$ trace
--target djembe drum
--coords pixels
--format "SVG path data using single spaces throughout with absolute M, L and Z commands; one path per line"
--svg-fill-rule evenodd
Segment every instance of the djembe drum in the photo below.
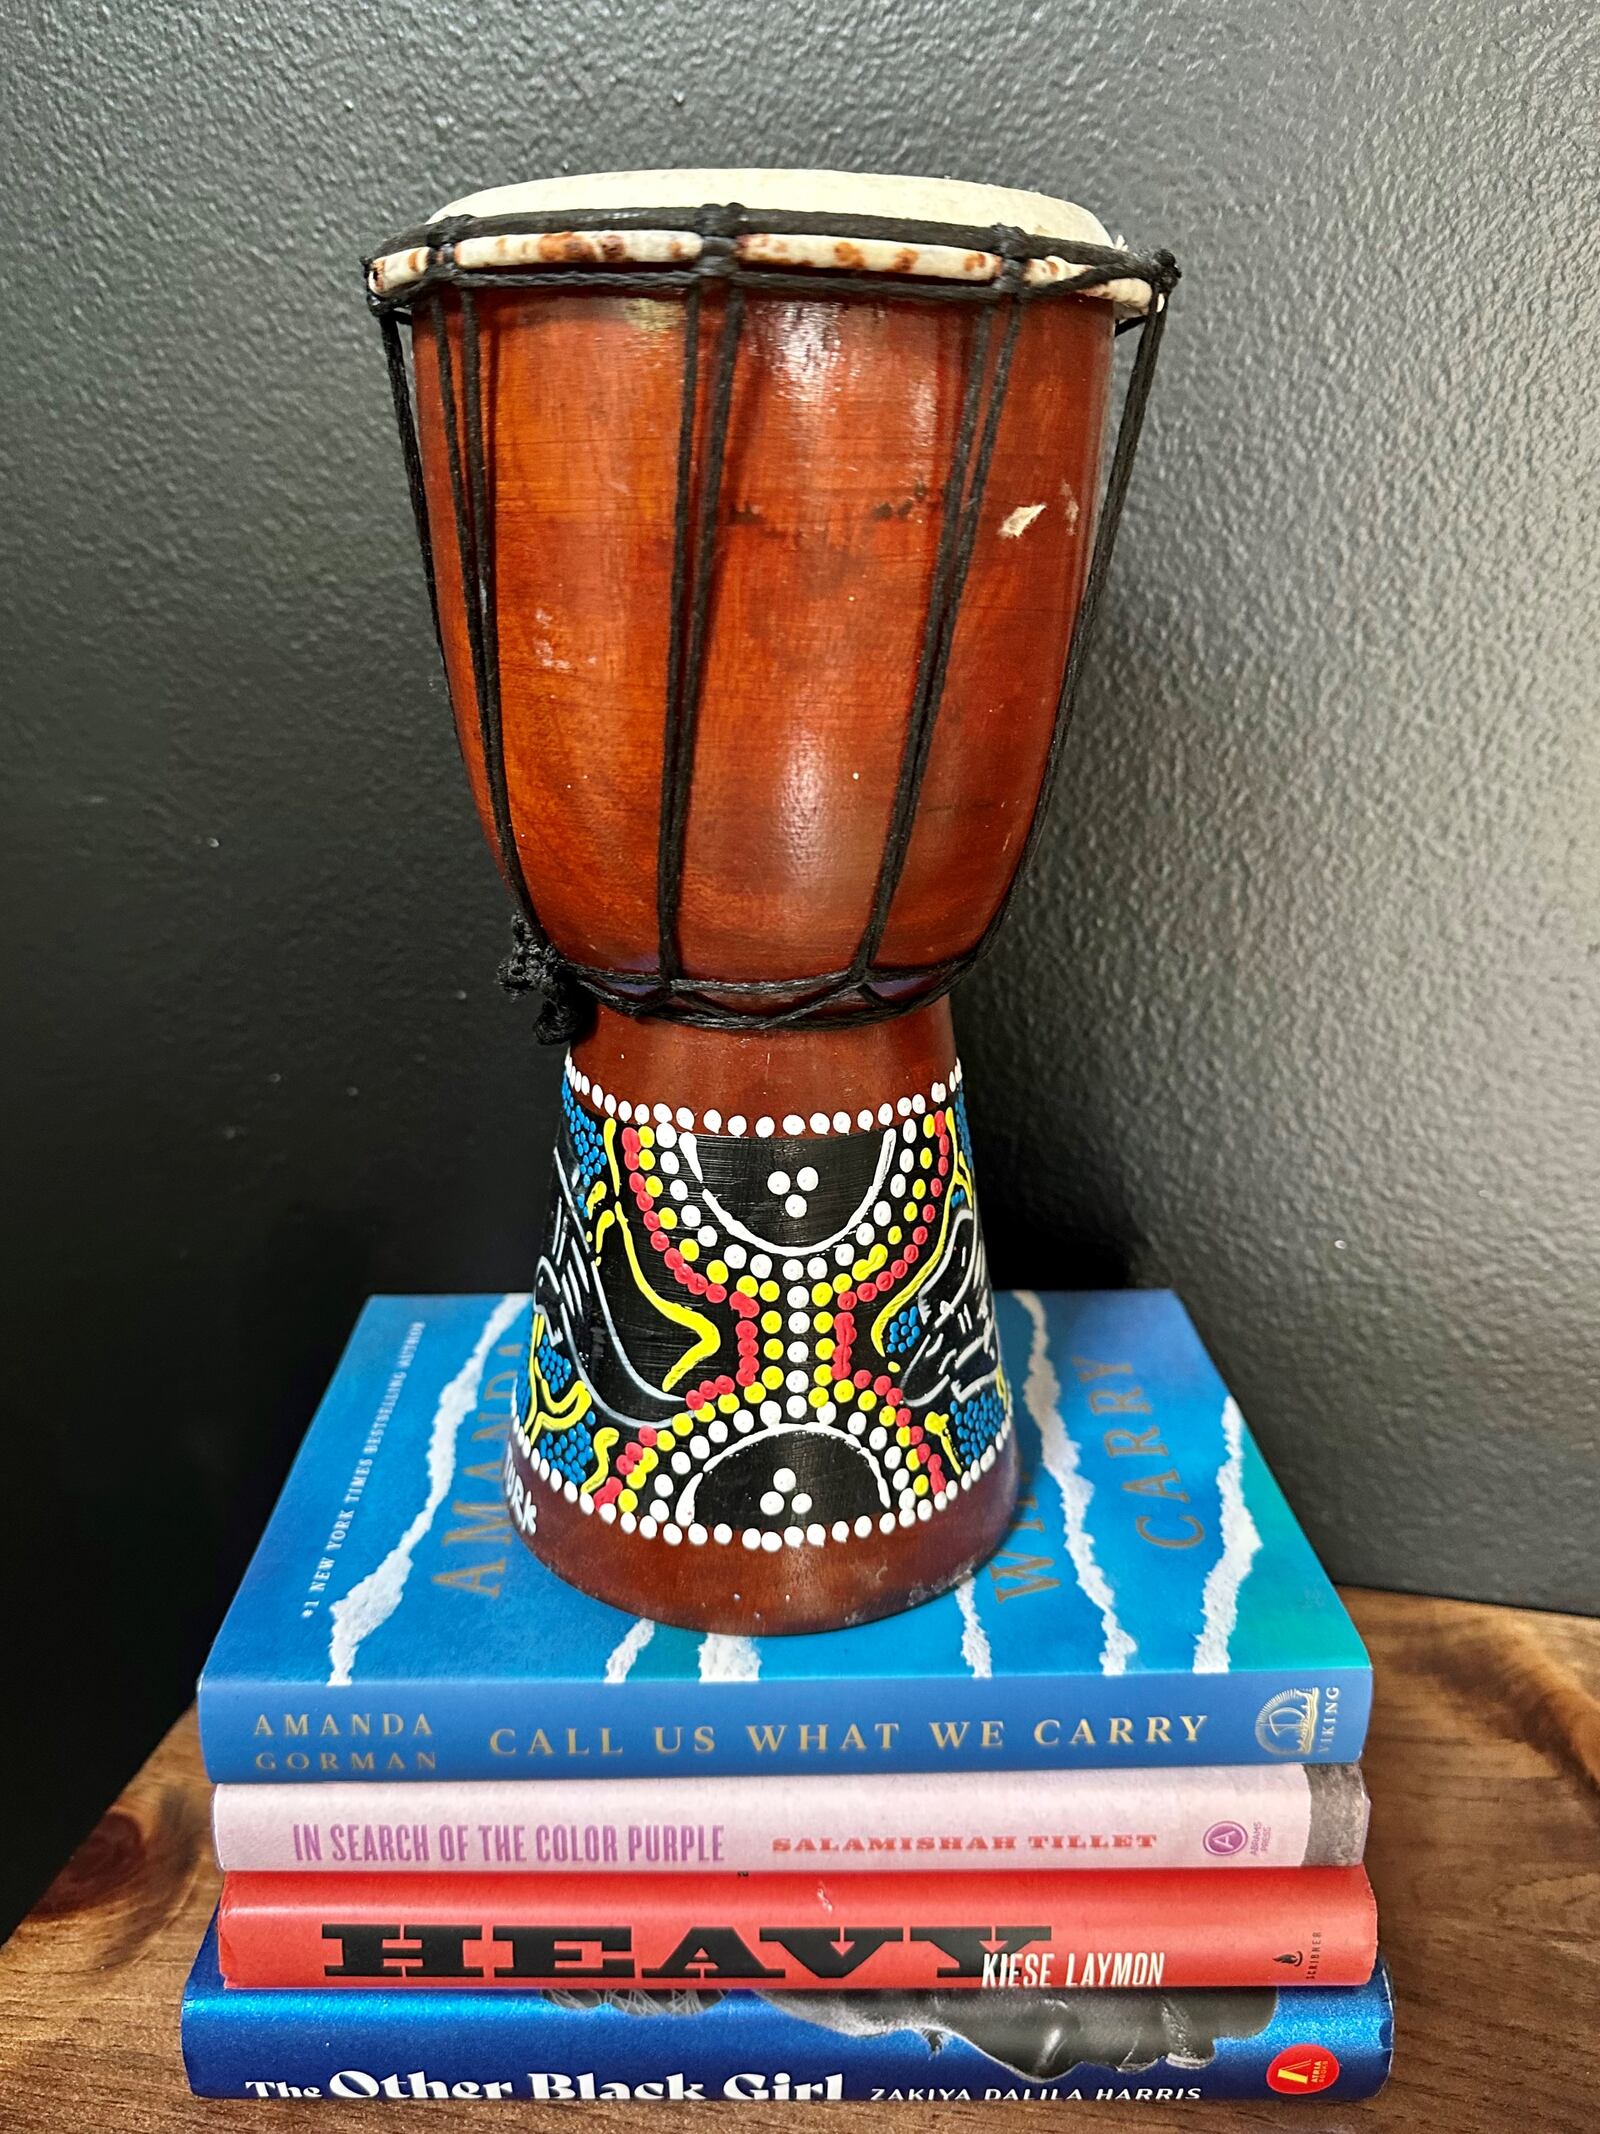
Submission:
M 1174 265 L 1113 249 L 1095 218 L 1063 202 L 971 185 L 811 172 L 628 173 L 530 184 L 467 198 L 368 261 L 460 742 L 480 815 L 518 910 L 511 978 L 542 993 L 541 1036 L 569 1043 L 552 1200 L 505 1474 L 511 1516 L 532 1549 L 576 1585 L 626 1609 L 695 1628 L 758 1633 L 816 1630 L 888 1614 L 950 1587 L 992 1551 L 1011 1519 L 1019 1462 L 974 1192 L 971 1142 L 946 993 L 993 937 L 1036 832 L 1134 448 Z M 1143 329 L 1103 504 L 1098 471 L 1119 325 Z

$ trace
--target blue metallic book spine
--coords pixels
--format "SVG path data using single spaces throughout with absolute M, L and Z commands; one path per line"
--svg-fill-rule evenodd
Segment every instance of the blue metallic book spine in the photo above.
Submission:
M 1358 1759 L 1370 1713 L 1371 1677 L 1365 1668 L 1328 1670 L 1307 1685 L 1272 1669 L 1218 1676 L 1150 1674 L 1063 1680 L 972 1678 L 939 1683 L 893 1678 L 818 1683 L 794 1679 L 695 1683 L 663 1678 L 630 1683 L 625 1717 L 601 1725 L 593 1686 L 572 1682 L 513 1685 L 464 1679 L 370 1679 L 347 1688 L 224 1681 L 201 1684 L 201 1718 L 208 1773 L 217 1783 L 378 1778 L 466 1779 L 601 1776 L 623 1777 L 837 1770 L 1044 1769 L 1164 1764 L 1230 1765 L 1265 1761 L 1261 1732 L 1276 1710 L 1318 1711 L 1315 1752 L 1296 1761 L 1352 1762 Z
M 473 2098 L 584 2101 L 599 2098 L 773 2101 L 930 2099 L 1181 2102 L 1274 2095 L 1348 2102 L 1371 2095 L 1388 2076 L 1394 2013 L 1384 1967 L 1362 1988 L 1121 1993 L 817 1994 L 360 1994 L 223 1987 L 211 1928 L 184 1993 L 181 2039 L 190 2085 L 198 2095 L 239 2098 Z

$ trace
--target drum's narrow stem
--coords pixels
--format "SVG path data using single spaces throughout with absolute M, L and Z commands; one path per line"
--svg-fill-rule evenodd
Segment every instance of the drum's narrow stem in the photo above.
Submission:
M 551 1214 L 536 1277 L 531 1347 L 505 1474 L 512 1517 L 534 1550 L 586 1591 L 661 1620 L 728 1632 L 810 1631 L 892 1612 L 952 1584 L 992 1549 L 1010 1521 L 1017 1451 L 975 1196 L 970 1140 L 947 1008 L 942 1004 L 880 1025 L 742 1035 L 602 1015 L 568 1058 Z

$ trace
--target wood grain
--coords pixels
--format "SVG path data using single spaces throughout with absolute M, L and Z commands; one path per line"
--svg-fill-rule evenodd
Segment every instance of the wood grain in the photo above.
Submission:
M 1396 2075 L 1371 2104 L 1315 2109 L 1316 2130 L 1434 2129 L 1459 2134 L 1579 2134 L 1600 2119 L 1588 2046 L 1600 2005 L 1600 1797 L 1594 1752 L 1600 1721 L 1600 1622 L 1366 1591 L 1346 1596 L 1378 1667 L 1379 1699 L 1366 1763 L 1375 1803 L 1370 1859 L 1399 2003 Z M 0 1954 L 0 2126 L 9 2134 L 197 2129 L 252 2124 L 265 2130 L 412 2124 L 403 2105 L 202 2103 L 186 2093 L 176 2034 L 181 1986 L 217 1889 L 209 1848 L 206 1789 L 191 1712 L 181 1720 Z M 956 2105 L 875 2109 L 871 2125 L 887 2134 L 993 2134 L 1042 2121 L 1045 2107 Z M 1268 2104 L 1117 2110 L 1114 2124 L 1129 2130 L 1281 2126 L 1307 2106 Z M 687 2134 L 717 2107 L 590 2106 L 588 2123 L 612 2134 Z M 504 2125 L 505 2107 L 439 2104 L 417 2109 L 418 2129 Z M 740 2127 L 794 2130 L 804 2107 L 741 2106 Z M 570 2125 L 562 2107 L 517 2107 L 518 2127 Z M 828 2123 L 866 2114 L 836 2107 Z
M 886 301 L 866 276 L 858 296 L 750 294 L 736 351 L 717 516 L 678 926 L 686 972 L 732 985 L 813 976 L 849 965 L 872 908 L 908 726 L 969 367 L 992 386 L 1008 313 L 940 301 Z M 516 857 L 551 940 L 574 961 L 639 972 L 657 963 L 656 867 L 672 601 L 681 399 L 689 315 L 683 294 L 564 293 L 530 284 L 476 295 L 487 513 L 492 520 L 504 761 Z M 928 969 L 972 947 L 1015 873 L 1040 789 L 1058 690 L 1087 565 L 1111 365 L 1111 312 L 1098 298 L 1056 297 L 1023 308 L 912 840 L 877 960 Z M 446 665 L 461 744 L 481 819 L 495 844 L 469 641 L 448 440 L 465 453 L 467 359 L 460 298 L 449 290 L 419 308 L 414 330 L 418 422 Z M 726 292 L 709 287 L 700 308 L 693 494 L 709 479 L 705 448 Z M 753 1014 L 775 1005 L 759 992 L 727 1001 Z

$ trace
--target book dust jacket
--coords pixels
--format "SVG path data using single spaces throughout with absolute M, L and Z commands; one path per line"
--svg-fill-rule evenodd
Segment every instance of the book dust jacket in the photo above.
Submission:
M 1129 1768 L 1176 1764 L 1347 1763 L 1359 1757 L 1370 1707 L 1370 1672 L 1363 1646 L 1181 1306 L 1169 1292 L 1017 1293 L 998 1298 L 1003 1353 L 1026 1470 L 1016 1522 L 992 1561 L 953 1591 L 902 1615 L 831 1633 L 757 1639 L 668 1628 L 581 1595 L 538 1561 L 513 1531 L 502 1493 L 506 1444 L 530 1320 L 526 1296 L 377 1297 L 365 1307 L 203 1673 L 200 1726 L 210 1776 L 229 1782 L 634 1776 L 789 1771 Z

